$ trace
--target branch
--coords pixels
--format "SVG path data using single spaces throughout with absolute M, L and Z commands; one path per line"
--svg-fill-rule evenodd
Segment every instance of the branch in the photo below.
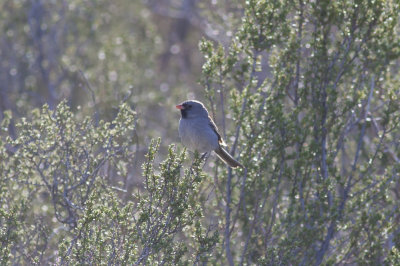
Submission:
M 231 210 L 230 206 L 231 200 L 231 187 L 232 173 L 232 169 L 228 167 L 228 175 L 226 187 L 226 197 L 225 218 L 225 250 L 228 261 L 230 266 L 234 265 L 233 259 L 230 247 L 230 218 Z
M 354 176 L 354 173 L 356 169 L 359 157 L 363 142 L 363 138 L 365 134 L 366 123 L 366 119 L 369 112 L 371 99 L 372 99 L 375 83 L 374 76 L 372 76 L 371 81 L 370 90 L 365 109 L 363 123 L 359 138 L 355 155 L 354 159 L 351 173 L 347 181 L 342 200 L 339 205 L 337 218 L 333 218 L 330 223 L 326 236 L 322 244 L 320 249 L 317 253 L 316 258 L 316 265 L 321 265 L 323 258 L 327 251 L 329 247 L 330 242 L 334 235 L 336 229 L 336 225 L 337 221 L 341 219 L 347 199 L 351 188 L 352 182 L 351 182 Z

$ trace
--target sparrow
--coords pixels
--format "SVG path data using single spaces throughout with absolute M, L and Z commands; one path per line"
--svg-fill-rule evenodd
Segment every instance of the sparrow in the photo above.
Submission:
M 226 146 L 226 145 L 220 134 L 216 125 L 210 116 L 206 108 L 201 102 L 194 100 L 189 100 L 175 106 L 181 111 L 181 117 L 179 123 L 179 135 L 184 146 L 192 151 L 196 151 L 200 153 L 207 153 L 213 151 L 217 154 L 220 159 L 233 168 L 239 167 L 243 168 L 242 164 L 235 160 L 222 146 Z

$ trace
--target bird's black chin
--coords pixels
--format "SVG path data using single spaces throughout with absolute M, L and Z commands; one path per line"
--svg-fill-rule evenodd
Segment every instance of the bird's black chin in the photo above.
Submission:
M 188 116 L 187 111 L 188 110 L 183 109 L 179 110 L 181 111 L 181 114 L 182 118 L 187 118 L 187 114 Z

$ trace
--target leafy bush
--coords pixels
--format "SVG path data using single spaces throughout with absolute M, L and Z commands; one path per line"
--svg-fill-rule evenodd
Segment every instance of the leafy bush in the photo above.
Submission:
M 140 88 L 117 89 L 117 99 L 124 99 L 117 109 L 112 106 L 117 100 L 110 96 L 110 87 L 117 88 L 119 78 L 106 84 L 107 67 L 89 63 L 91 78 L 83 80 L 92 97 L 94 117 L 85 115 L 92 109 L 63 101 L 56 106 L 44 106 L 20 117 L 17 110 L 30 109 L 29 101 L 20 100 L 2 116 L 0 142 L 0 264 L 136 264 L 297 265 L 344 264 L 391 265 L 399 263 L 400 238 L 399 221 L 400 119 L 399 86 L 399 4 L 395 1 L 262 1 L 250 0 L 243 3 L 201 3 L 228 12 L 219 17 L 211 10 L 203 10 L 215 27 L 233 37 L 201 41 L 199 48 L 205 59 L 200 80 L 211 116 L 215 119 L 232 155 L 244 165 L 245 169 L 231 169 L 213 157 L 207 160 L 170 145 L 161 145 L 161 139 L 152 140 L 145 150 L 141 174 L 136 167 L 140 153 L 138 141 L 147 139 L 160 129 L 164 144 L 178 139 L 165 132 L 177 124 L 156 103 L 163 99 L 163 94 L 141 89 L 151 79 L 139 61 L 151 68 L 155 54 L 150 59 L 135 50 L 134 78 L 128 70 L 120 81 L 134 80 Z M 152 26 L 144 23 L 124 47 L 123 55 L 139 36 L 140 46 L 147 47 L 143 37 L 151 33 Z M 111 59 L 104 64 L 130 67 L 130 63 L 119 64 Z M 6 6 L 11 10 L 28 8 L 24 5 Z M 129 90 L 137 93 L 131 97 L 119 97 Z M 7 99 L 16 99 L 19 94 L 14 90 Z M 98 111 L 99 98 L 97 92 L 105 104 Z M 40 82 L 34 82 L 37 93 L 41 92 Z M 102 60 L 113 54 L 103 50 Z M 7 14 L 1 21 L 14 21 Z M 63 80 L 73 87 L 83 85 Z M 89 54 L 89 58 L 97 58 L 98 54 Z M 15 36 L 8 31 L 7 39 Z M 90 33 L 92 29 L 79 25 Z
M 220 210 L 220 215 L 225 217 L 224 249 L 216 251 L 232 265 L 238 263 L 275 265 L 337 263 L 381 264 L 388 253 L 387 246 L 393 247 L 392 240 L 397 234 L 397 193 L 393 194 L 399 179 L 398 139 L 399 135 L 399 116 L 398 63 L 399 53 L 398 19 L 399 5 L 394 1 L 316 1 L 246 1 L 242 25 L 229 46 L 215 45 L 206 39 L 199 45 L 206 58 L 202 80 L 214 117 L 232 117 L 235 127 L 229 127 L 222 118 L 222 132 L 231 143 L 231 150 L 247 168 L 244 172 L 215 168 L 215 177 L 223 180 L 225 186 L 217 186 L 218 200 L 227 202 Z
M 54 112 L 49 110 L 47 106 L 33 112 L 31 122 L 24 118 L 17 126 L 19 134 L 18 139 L 2 142 L 2 182 L 1 221 L 2 263 L 33 263 L 85 264 L 89 263 L 134 264 L 155 262 L 172 263 L 188 260 L 197 261 L 204 260 L 203 255 L 213 248 L 218 238 L 217 233 L 207 236 L 201 224 L 202 210 L 198 200 L 198 187 L 204 176 L 201 170 L 202 159 L 196 158 L 192 165 L 183 171 L 186 151 L 178 154 L 172 145 L 169 149 L 169 155 L 156 171 L 154 163 L 161 140 L 152 142 L 143 168 L 144 182 L 144 191 L 136 193 L 133 201 L 126 202 L 115 193 L 124 189 L 117 189 L 107 182 L 107 176 L 113 169 L 117 170 L 121 178 L 127 175 L 127 165 L 132 162 L 132 133 L 134 129 L 135 113 L 126 104 L 122 104 L 118 114 L 112 122 L 100 121 L 97 127 L 88 117 L 79 123 L 64 101 Z M 199 241 L 189 246 L 184 244 L 185 239 L 193 237 Z M 7 128 L 5 119 L 2 127 Z

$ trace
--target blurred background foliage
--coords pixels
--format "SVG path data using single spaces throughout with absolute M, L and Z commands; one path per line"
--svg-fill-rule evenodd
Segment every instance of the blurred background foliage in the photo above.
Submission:
M 27 264 L 125 264 L 314 265 L 327 264 L 394 265 L 400 263 L 399 195 L 400 117 L 400 47 L 399 0 L 295 1 L 291 0 L 247 1 L 146 0 L 142 1 L 32 0 L 4 0 L 0 4 L 0 170 L 0 264 L 12 265 Z M 187 99 L 198 99 L 205 103 L 233 154 L 246 168 L 234 170 L 227 168 L 213 155 L 205 162 L 195 154 L 186 152 L 180 144 L 177 129 L 180 115 L 174 106 Z

